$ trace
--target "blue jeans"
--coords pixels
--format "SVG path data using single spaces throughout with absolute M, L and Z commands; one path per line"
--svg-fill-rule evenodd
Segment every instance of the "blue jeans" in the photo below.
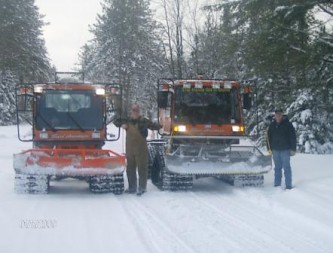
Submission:
M 274 170 L 275 174 L 274 184 L 275 186 L 279 186 L 281 185 L 282 173 L 282 168 L 284 171 L 285 182 L 286 188 L 291 188 L 292 186 L 292 173 L 290 163 L 290 150 L 274 150 L 272 151 L 273 155 L 273 159 L 275 166 Z

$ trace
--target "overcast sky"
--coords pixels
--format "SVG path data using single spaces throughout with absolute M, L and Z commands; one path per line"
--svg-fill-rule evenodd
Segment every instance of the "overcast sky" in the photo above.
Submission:
M 72 71 L 78 61 L 78 54 L 81 48 L 88 40 L 92 38 L 92 35 L 89 31 L 89 25 L 95 24 L 96 16 L 102 12 L 101 0 L 35 0 L 36 5 L 39 7 L 41 14 L 45 16 L 44 21 L 50 24 L 44 26 L 44 36 L 51 63 L 56 66 L 58 71 Z M 198 1 L 200 3 L 212 4 L 217 2 L 217 0 L 192 0 L 191 4 Z M 150 0 L 156 9 L 160 9 L 159 0 Z M 325 21 L 328 17 L 324 17 Z
M 101 12 L 100 0 L 35 0 L 36 5 L 39 7 L 41 14 L 45 16 L 44 19 L 49 25 L 44 26 L 44 36 L 51 63 L 55 65 L 58 71 L 71 71 L 75 67 L 80 49 L 92 36 L 89 30 L 89 25 L 91 25 L 95 22 L 97 14 Z
M 81 48 L 88 40 L 92 38 L 92 35 L 89 31 L 89 25 L 94 24 L 98 13 L 100 15 L 102 11 L 101 2 L 103 0 L 35 0 L 35 4 L 39 7 L 40 14 L 44 15 L 44 22 L 49 23 L 48 25 L 44 26 L 44 36 L 51 63 L 56 66 L 58 71 L 72 71 L 78 61 L 78 54 Z M 156 9 L 160 9 L 161 0 L 151 0 L 151 4 Z M 218 0 L 190 0 L 191 4 L 195 2 L 206 3 L 214 3 Z

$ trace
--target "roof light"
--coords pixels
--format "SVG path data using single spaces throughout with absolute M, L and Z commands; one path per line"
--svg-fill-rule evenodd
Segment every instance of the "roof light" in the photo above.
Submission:
M 195 84 L 195 88 L 200 89 L 204 88 L 203 87 L 203 86 L 202 82 L 196 82 Z
M 228 81 L 224 82 L 224 88 L 227 89 L 231 89 L 232 87 L 232 83 Z
M 184 125 L 178 125 L 174 127 L 174 131 L 177 132 L 186 132 L 186 126 Z
M 191 87 L 191 83 L 188 82 L 183 84 L 183 88 L 188 89 L 192 88 Z
M 35 86 L 34 88 L 34 92 L 37 93 L 42 93 L 43 91 L 43 87 L 41 86 Z
M 105 95 L 105 89 L 103 88 L 96 88 L 96 94 L 99 95 Z

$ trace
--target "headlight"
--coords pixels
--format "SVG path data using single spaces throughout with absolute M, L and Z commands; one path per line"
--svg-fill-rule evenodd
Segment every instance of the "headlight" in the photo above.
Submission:
M 184 125 L 177 125 L 179 126 L 175 126 L 174 129 L 175 132 L 186 132 L 186 126 Z
M 94 138 L 99 139 L 100 137 L 100 132 L 93 132 L 92 134 L 92 138 Z
M 40 132 L 40 139 L 47 139 L 48 137 L 48 133 L 43 131 L 44 132 Z
M 234 125 L 232 127 L 232 131 L 235 132 L 244 132 L 244 126 Z
M 105 95 L 105 89 L 103 88 L 96 88 L 96 94 L 99 95 Z

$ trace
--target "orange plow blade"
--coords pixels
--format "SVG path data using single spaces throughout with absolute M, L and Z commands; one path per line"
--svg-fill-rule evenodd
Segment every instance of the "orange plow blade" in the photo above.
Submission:
M 32 173 L 52 175 L 82 176 L 105 175 L 119 174 L 123 172 L 126 164 L 126 157 L 110 150 L 84 149 L 30 149 L 18 154 L 14 155 L 14 167 L 17 172 L 22 173 Z

